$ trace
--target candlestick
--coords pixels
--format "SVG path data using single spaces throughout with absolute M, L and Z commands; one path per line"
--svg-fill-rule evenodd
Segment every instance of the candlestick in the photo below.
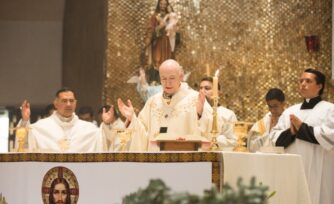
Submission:
M 215 151 L 219 150 L 219 146 L 217 142 L 217 137 L 219 132 L 218 131 L 217 109 L 218 105 L 218 96 L 215 96 L 211 99 L 213 99 L 213 114 L 212 112 L 213 118 L 211 134 L 211 144 L 210 149 L 211 151 Z
M 216 151 L 220 149 L 218 144 L 217 141 L 217 137 L 219 132 L 218 129 L 218 112 L 217 114 L 218 102 L 219 98 L 218 93 L 218 82 L 219 70 L 220 69 L 216 70 L 215 74 L 213 77 L 213 82 L 212 95 L 213 105 L 212 107 L 213 111 L 212 116 L 213 114 L 213 120 L 211 134 L 211 148 L 210 146 L 211 151 Z

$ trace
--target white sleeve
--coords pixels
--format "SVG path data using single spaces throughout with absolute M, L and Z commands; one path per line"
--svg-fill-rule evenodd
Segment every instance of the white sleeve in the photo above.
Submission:
M 277 140 L 281 133 L 290 127 L 290 123 L 289 116 L 291 114 L 287 112 L 289 111 L 284 111 L 280 117 L 278 123 L 272 129 L 269 135 L 269 141 L 270 139 L 272 143 L 275 144 Z
M 130 151 L 147 151 L 148 149 L 148 145 L 149 137 L 148 132 L 150 121 L 150 111 L 152 100 L 148 100 L 145 104 L 144 108 L 139 112 L 138 118 L 135 114 L 132 116 L 132 120 L 128 128 L 133 130 L 132 135 L 131 133 Z
M 329 151 L 330 150 L 332 150 L 334 145 L 334 108 L 332 108 L 332 109 L 328 111 L 326 116 L 325 118 L 325 122 L 319 126 L 317 126 L 313 127 L 314 133 L 314 135 L 316 139 L 322 147 Z

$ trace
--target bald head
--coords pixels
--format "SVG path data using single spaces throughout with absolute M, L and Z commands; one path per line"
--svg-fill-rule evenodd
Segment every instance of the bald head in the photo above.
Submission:
M 174 94 L 179 89 L 181 82 L 183 78 L 183 70 L 179 63 L 174 60 L 170 59 L 168 59 L 161 64 L 159 68 L 160 79 L 165 93 L 168 94 Z
M 177 71 L 180 75 L 182 74 L 183 76 L 183 70 L 181 66 L 180 66 L 178 62 L 172 59 L 169 59 L 165 61 L 160 65 L 159 70 L 159 72 L 166 70 L 173 70 Z

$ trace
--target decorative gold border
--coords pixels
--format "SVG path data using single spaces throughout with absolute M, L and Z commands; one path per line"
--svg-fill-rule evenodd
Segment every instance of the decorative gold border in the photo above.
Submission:
M 71 153 L 67 154 L 57 153 L 18 153 L 0 154 L 0 162 L 153 162 L 157 163 L 182 162 L 212 162 L 212 183 L 214 183 L 219 190 L 223 181 L 223 156 L 221 152 L 190 152 L 150 153 L 132 153 L 128 152 L 126 153 Z

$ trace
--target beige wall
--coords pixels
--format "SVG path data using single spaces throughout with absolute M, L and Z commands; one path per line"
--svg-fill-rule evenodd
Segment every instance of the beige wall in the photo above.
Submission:
M 31 0 L 27 1 L 23 0 L 16 0 L 10 1 L 0 0 L 0 96 L 0 106 L 15 106 L 21 103 L 22 99 L 28 99 L 33 105 L 40 106 L 50 103 L 53 98 L 54 93 L 61 85 L 62 49 L 62 39 L 64 0 Z
M 105 51 L 105 36 L 106 0 L 95 1 L 87 0 L 15 0 L 10 1 L 0 0 L 0 106 L 19 106 L 23 99 L 28 99 L 33 106 L 42 108 L 53 100 L 55 92 L 64 85 L 75 90 L 79 101 L 78 105 L 90 105 L 96 110 L 101 106 L 102 96 L 104 55 Z

